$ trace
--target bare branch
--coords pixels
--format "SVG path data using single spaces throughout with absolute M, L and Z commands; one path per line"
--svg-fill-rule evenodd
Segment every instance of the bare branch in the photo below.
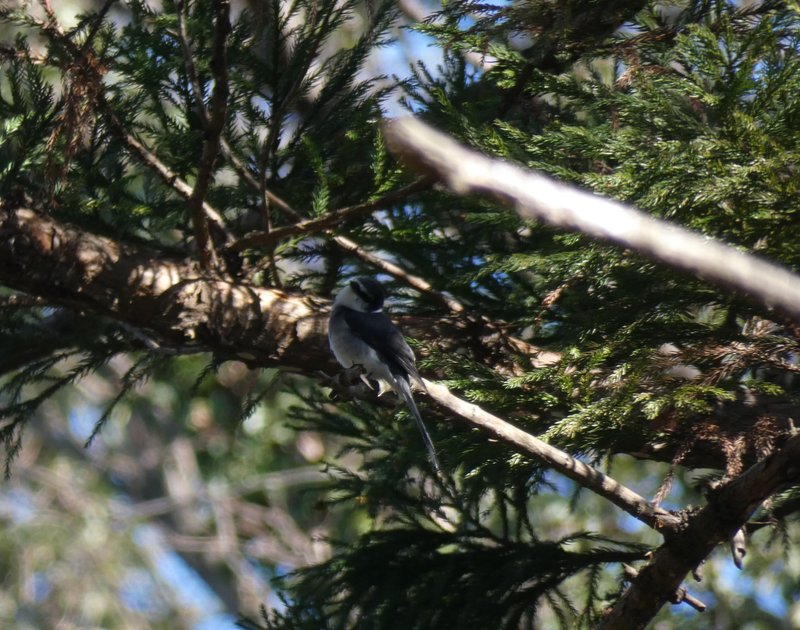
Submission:
M 484 156 L 459 144 L 448 136 L 409 116 L 386 125 L 385 134 L 390 147 L 407 165 L 427 174 L 434 174 L 457 195 L 478 194 L 490 196 L 514 208 L 522 216 L 576 231 L 632 249 L 681 270 L 687 271 L 719 286 L 744 292 L 767 306 L 781 311 L 796 320 L 800 319 L 800 278 L 785 269 L 710 238 L 649 216 L 633 208 L 578 189 L 503 161 Z
M 400 266 L 381 258 L 375 254 L 366 250 L 350 239 L 339 235 L 333 235 L 333 240 L 341 249 L 358 257 L 374 267 L 395 278 L 407 285 L 430 297 L 439 304 L 455 313 L 460 313 L 464 311 L 464 306 L 457 300 L 451 296 L 434 288 L 431 284 L 421 277 L 408 273 Z
M 192 220 L 202 268 L 215 268 L 217 263 L 213 243 L 210 237 L 206 214 L 203 210 L 203 202 L 210 183 L 219 149 L 221 135 L 224 127 L 227 111 L 227 102 L 229 93 L 226 48 L 227 38 L 231 31 L 230 16 L 230 0 L 214 0 L 215 29 L 211 67 L 214 78 L 211 107 L 205 131 L 205 140 L 196 180 L 189 202 Z
M 380 209 L 402 200 L 415 193 L 429 188 L 431 184 L 430 179 L 422 177 L 408 185 L 390 192 L 379 198 L 366 203 L 339 209 L 314 219 L 308 219 L 292 225 L 277 228 L 270 231 L 253 233 L 244 237 L 231 245 L 230 249 L 235 252 L 254 247 L 272 245 L 285 239 L 294 236 L 302 235 L 306 236 L 324 231 L 342 224 L 347 221 L 367 216 Z
M 128 149 L 138 156 L 141 161 L 156 172 L 166 184 L 174 190 L 182 197 L 187 200 L 191 199 L 193 192 L 192 186 L 182 179 L 141 142 L 130 133 L 105 99 L 101 95 L 98 99 L 102 106 L 110 127 Z M 225 231 L 224 218 L 207 202 L 202 200 L 202 207 L 207 216 L 219 227 L 221 231 Z
M 534 457 L 588 489 L 611 502 L 638 520 L 661 532 L 669 533 L 677 531 L 681 521 L 678 517 L 665 510 L 656 507 L 646 499 L 610 477 L 484 410 L 453 395 L 444 385 L 423 380 L 430 397 L 468 422 L 467 423 L 488 433 L 524 455 Z
M 688 593 L 688 591 L 683 587 L 679 587 L 670 601 L 675 604 L 681 603 L 685 603 L 689 605 L 699 612 L 704 612 L 707 607 L 705 603 Z M 632 580 L 636 578 L 639 572 L 633 567 L 623 562 L 623 570 L 627 579 Z

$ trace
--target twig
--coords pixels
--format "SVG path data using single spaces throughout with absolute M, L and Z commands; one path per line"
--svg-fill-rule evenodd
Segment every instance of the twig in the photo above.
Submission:
M 192 198 L 193 188 L 166 165 L 141 142 L 128 131 L 111 106 L 102 95 L 99 95 L 98 100 L 102 106 L 110 127 L 125 145 L 129 149 L 139 157 L 143 163 L 155 171 L 167 185 L 177 192 L 180 196 L 187 200 Z M 220 230 L 226 233 L 224 219 L 208 202 L 202 201 L 202 207 L 209 219 L 215 223 Z
M 398 4 L 401 11 L 409 20 L 420 23 L 434 23 L 439 20 L 431 20 L 436 17 L 436 12 L 428 12 L 424 6 L 417 0 L 399 0 Z M 471 65 L 484 72 L 490 70 L 497 64 L 497 60 L 492 56 L 473 51 L 467 51 L 462 53 L 465 60 Z
M 400 267 L 364 249 L 349 238 L 335 234 L 328 228 L 321 231 L 331 238 L 340 249 L 356 256 L 375 267 L 426 295 L 430 296 L 437 302 L 455 313 L 463 312 L 464 306 L 454 298 L 435 289 L 426 280 L 408 273 Z M 407 186 L 392 192 L 372 202 L 335 211 L 329 215 L 338 217 L 338 221 L 342 221 L 342 213 L 348 212 L 348 219 L 353 218 L 355 212 L 361 215 L 375 210 L 383 206 L 397 201 L 430 185 L 428 178 L 421 178 Z M 301 221 L 301 214 L 276 195 L 263 188 L 268 201 L 277 204 L 284 214 L 297 220 L 299 224 L 276 229 L 270 232 L 263 232 L 241 239 L 228 247 L 233 251 L 240 251 L 260 244 L 255 242 L 245 243 L 248 238 L 262 238 L 265 245 L 272 240 L 272 236 L 284 229 L 291 230 L 304 223 L 309 224 L 326 219 L 327 215 L 316 220 Z M 246 182 L 255 190 L 261 189 L 256 179 L 251 174 Z M 290 235 L 284 232 L 284 237 Z M 302 233 L 301 229 L 295 233 Z
M 484 156 L 459 144 L 448 136 L 419 121 L 409 117 L 386 124 L 385 133 L 390 148 L 408 165 L 426 174 L 436 174 L 456 195 L 478 194 L 490 196 L 514 207 L 521 216 L 576 231 L 629 248 L 726 288 L 742 291 L 765 305 L 779 310 L 796 320 L 800 319 L 800 278 L 781 267 L 764 261 L 713 239 L 649 216 L 633 208 L 578 189 L 503 161 Z
M 185 14 L 187 9 L 185 0 L 180 0 L 176 4 L 176 12 L 178 31 L 178 37 L 184 57 L 187 74 L 195 99 L 196 109 L 204 127 L 208 126 L 208 115 L 203 98 L 204 93 L 194 61 L 194 55 L 185 24 Z
M 235 252 L 254 247 L 272 245 L 280 241 L 293 236 L 314 234 L 342 224 L 346 221 L 367 216 L 379 209 L 405 199 L 412 194 L 429 188 L 432 181 L 424 176 L 406 186 L 390 192 L 379 198 L 369 202 L 339 209 L 314 219 L 308 219 L 292 225 L 282 227 L 265 232 L 259 232 L 248 235 L 231 245 L 229 249 Z
M 104 4 L 94 16 L 94 21 L 87 35 L 81 50 L 84 55 L 91 45 L 93 40 L 103 23 L 103 20 L 113 4 L 115 4 L 117 0 L 107 0 Z
M 213 242 L 210 237 L 206 214 L 203 209 L 203 202 L 209 186 L 219 148 L 221 134 L 225 123 L 229 91 L 226 52 L 227 39 L 231 30 L 230 17 L 230 0 L 214 0 L 215 28 L 212 59 L 210 64 L 214 80 L 211 107 L 205 132 L 205 140 L 196 180 L 189 202 L 193 226 L 202 268 L 206 269 L 216 267 L 217 263 Z
M 685 587 L 679 587 L 670 601 L 674 604 L 685 603 L 689 605 L 699 612 L 704 612 L 707 608 L 705 603 L 688 593 Z M 639 572 L 633 567 L 623 562 L 623 570 L 628 580 L 631 581 L 637 577 Z
M 333 234 L 332 239 L 341 249 L 355 255 L 371 265 L 409 286 L 430 297 L 439 304 L 455 313 L 460 313 L 464 311 L 464 306 L 457 300 L 451 296 L 436 289 L 424 279 L 409 273 L 399 266 L 376 255 L 364 249 L 353 241 L 346 237 Z
M 640 495 L 608 476 L 520 429 L 472 404 L 462 400 L 454 395 L 443 385 L 423 379 L 429 395 L 437 402 L 467 421 L 469 425 L 482 429 L 523 455 L 532 456 L 614 504 L 630 515 L 654 529 L 667 534 L 677 531 L 681 522 L 680 518 L 665 510 L 656 507 Z

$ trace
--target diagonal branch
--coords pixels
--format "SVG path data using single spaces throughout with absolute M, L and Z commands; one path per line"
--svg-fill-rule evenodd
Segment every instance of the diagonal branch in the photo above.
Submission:
M 341 249 L 358 257 L 377 269 L 399 280 L 405 284 L 430 297 L 438 304 L 456 314 L 464 312 L 465 306 L 450 294 L 436 290 L 425 278 L 408 273 L 401 267 L 366 250 L 355 242 L 348 238 L 340 235 L 333 235 L 332 239 Z
M 165 183 L 187 201 L 193 196 L 193 188 L 174 171 L 160 160 L 157 156 L 132 134 L 127 129 L 111 106 L 101 94 L 98 99 L 110 128 L 130 151 L 136 155 L 147 166 L 157 173 Z M 203 200 L 202 205 L 203 210 L 208 217 L 222 232 L 225 228 L 224 219 L 217 210 L 210 205 L 207 201 Z
M 314 219 L 302 220 L 295 224 L 277 228 L 267 232 L 260 232 L 249 234 L 231 245 L 229 249 L 235 252 L 254 247 L 273 245 L 287 238 L 301 235 L 306 236 L 325 231 L 340 225 L 345 222 L 370 215 L 375 211 L 402 200 L 415 193 L 428 189 L 432 183 L 429 178 L 421 177 L 406 186 L 390 192 L 381 197 L 369 202 L 339 209 Z
M 430 187 L 430 180 L 423 177 L 400 189 L 393 191 L 374 201 L 338 210 L 317 219 L 303 221 L 299 212 L 265 187 L 261 187 L 256 179 L 239 163 L 237 170 L 251 189 L 264 193 L 267 201 L 278 206 L 285 215 L 298 222 L 293 226 L 288 226 L 247 236 L 228 246 L 231 251 L 242 251 L 246 248 L 272 244 L 276 234 L 280 233 L 282 238 L 305 233 L 304 224 L 309 232 L 320 229 L 342 250 L 358 257 L 370 265 L 395 278 L 430 297 L 437 303 L 455 313 L 462 313 L 465 307 L 453 297 L 436 289 L 424 279 L 407 272 L 400 267 L 365 249 L 349 238 L 334 233 L 332 229 L 324 227 L 330 221 L 337 224 L 357 216 L 363 216 L 389 204 L 402 200 L 407 196 Z M 237 160 L 231 153 L 230 160 Z
M 686 525 L 679 535 L 670 538 L 659 548 L 607 614 L 599 626 L 599 630 L 632 630 L 644 628 L 661 607 L 669 601 L 689 572 L 693 570 L 721 543 L 725 542 L 744 525 L 761 503 L 788 484 L 797 484 L 800 478 L 800 433 L 788 440 L 783 447 L 716 491 L 704 508 L 689 517 Z
M 505 443 L 521 454 L 533 457 L 609 501 L 630 515 L 654 529 L 667 534 L 677 531 L 681 520 L 672 513 L 657 507 L 640 495 L 608 476 L 524 431 L 470 403 L 462 400 L 451 393 L 444 385 L 423 380 L 426 389 L 431 398 L 463 419 L 471 426 L 476 427 Z
M 629 248 L 678 269 L 692 273 L 721 287 L 743 292 L 767 307 L 775 308 L 795 320 L 800 319 L 800 277 L 777 265 L 767 262 L 706 236 L 649 216 L 633 208 L 578 189 L 498 159 L 493 159 L 461 145 L 448 136 L 409 116 L 386 125 L 385 134 L 390 147 L 406 164 L 426 174 L 433 174 L 455 193 L 461 195 L 478 194 L 492 197 L 514 208 L 521 216 L 576 231 Z

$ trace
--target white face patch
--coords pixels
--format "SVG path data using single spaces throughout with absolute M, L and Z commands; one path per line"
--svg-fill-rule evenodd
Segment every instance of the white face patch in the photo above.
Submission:
M 334 306 L 342 306 L 361 312 L 371 312 L 376 313 L 382 311 L 382 308 L 370 309 L 368 304 L 361 298 L 351 286 L 345 286 L 337 295 L 334 302 Z
M 349 285 L 339 292 L 335 299 L 334 304 L 336 306 L 344 306 L 360 312 L 366 312 L 366 306 L 364 302 L 353 290 Z

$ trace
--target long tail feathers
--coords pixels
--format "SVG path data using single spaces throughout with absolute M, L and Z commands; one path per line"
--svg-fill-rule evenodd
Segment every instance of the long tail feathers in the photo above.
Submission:
M 411 390 L 410 386 L 407 380 L 400 378 L 397 379 L 398 387 L 403 398 L 413 415 L 421 434 L 426 447 L 428 451 L 430 460 L 437 474 L 441 474 L 441 467 L 438 460 L 433 443 L 416 405 Z

